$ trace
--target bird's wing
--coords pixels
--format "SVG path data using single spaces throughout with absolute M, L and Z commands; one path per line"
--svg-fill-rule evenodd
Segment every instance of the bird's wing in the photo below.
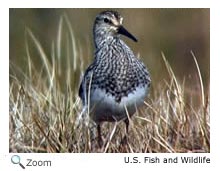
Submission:
M 82 101 L 82 102 L 84 106 L 87 102 L 87 97 L 88 87 L 90 80 L 92 72 L 94 65 L 90 65 L 86 70 L 84 74 L 83 78 L 80 85 L 78 94 Z

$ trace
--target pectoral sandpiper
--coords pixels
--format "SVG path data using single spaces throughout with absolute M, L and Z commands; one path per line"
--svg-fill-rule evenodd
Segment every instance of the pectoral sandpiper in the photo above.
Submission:
M 102 140 L 101 135 L 101 129 L 100 124 L 105 121 L 110 122 L 116 122 L 122 120 L 126 123 L 126 134 L 128 131 L 129 121 L 128 114 L 130 118 L 136 111 L 136 109 L 142 105 L 149 89 L 151 80 L 147 69 L 143 63 L 135 56 L 133 52 L 120 37 L 120 34 L 126 36 L 136 42 L 138 40 L 122 26 L 122 17 L 117 11 L 104 11 L 97 15 L 94 25 L 93 31 L 95 50 L 94 59 L 92 63 L 87 69 L 82 80 L 79 90 L 79 95 L 83 103 L 83 106 L 90 109 L 90 116 L 97 126 L 99 143 L 101 144 Z

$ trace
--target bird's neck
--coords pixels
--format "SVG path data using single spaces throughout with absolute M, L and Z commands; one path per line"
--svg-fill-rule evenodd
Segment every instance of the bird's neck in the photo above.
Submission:
M 96 39 L 95 46 L 96 46 L 95 53 L 95 58 L 97 58 L 97 61 L 106 57 L 106 53 L 112 54 L 111 58 L 113 59 L 114 58 L 121 61 L 126 58 L 126 59 L 130 59 L 131 55 L 133 57 L 134 55 L 132 50 L 127 46 L 125 42 L 118 37 L 109 37 L 104 39 L 99 42 Z
M 98 36 L 96 34 L 96 38 L 94 40 L 95 48 L 98 49 L 99 49 L 105 46 L 109 46 L 113 43 L 117 43 L 118 40 L 119 42 L 119 37 L 114 36 L 110 35 L 106 35 Z

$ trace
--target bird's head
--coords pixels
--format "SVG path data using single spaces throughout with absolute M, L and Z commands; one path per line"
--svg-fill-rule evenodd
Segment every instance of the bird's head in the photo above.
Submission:
M 95 20 L 94 27 L 93 32 L 94 30 L 94 33 L 95 39 L 100 40 L 98 39 L 114 38 L 119 37 L 119 34 L 125 35 L 126 36 L 136 42 L 137 42 L 137 39 L 123 27 L 122 23 L 123 19 L 121 15 L 118 12 L 114 11 L 104 11 L 97 15 L 97 16 Z

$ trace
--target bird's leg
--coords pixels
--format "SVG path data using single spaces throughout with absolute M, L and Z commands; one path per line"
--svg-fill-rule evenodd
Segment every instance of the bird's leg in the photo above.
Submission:
M 102 147 L 103 143 L 103 141 L 101 135 L 101 128 L 100 124 L 97 124 L 98 138 L 98 143 L 99 147 Z
M 126 126 L 126 130 L 125 135 L 122 140 L 122 144 L 127 144 L 128 138 L 129 124 L 129 119 L 128 118 L 124 120 Z
M 125 119 L 125 121 L 124 121 L 126 125 L 126 135 L 128 135 L 129 127 L 129 119 L 127 119 L 129 118 Z

